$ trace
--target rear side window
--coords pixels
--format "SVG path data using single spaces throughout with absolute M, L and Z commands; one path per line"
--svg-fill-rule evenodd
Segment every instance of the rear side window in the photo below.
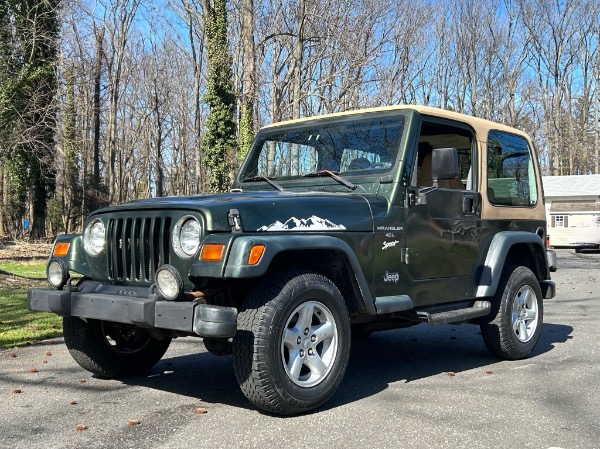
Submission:
M 537 203 L 538 195 L 534 168 L 531 150 L 526 139 L 520 136 L 500 131 L 490 131 L 488 135 L 487 173 L 488 183 L 487 187 L 490 204 L 510 206 L 533 206 Z

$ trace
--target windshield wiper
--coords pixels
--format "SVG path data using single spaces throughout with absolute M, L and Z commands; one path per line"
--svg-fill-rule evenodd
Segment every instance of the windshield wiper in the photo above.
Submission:
M 352 190 L 356 190 L 357 186 L 344 178 L 333 172 L 328 170 L 322 170 L 315 172 L 309 173 L 302 176 L 309 177 L 321 177 L 326 176 L 330 177 L 339 183 L 343 185 Z
M 242 180 L 242 182 L 247 182 L 264 181 L 276 189 L 280 191 L 285 191 L 285 189 L 280 185 L 271 179 L 265 176 L 258 175 L 258 176 L 249 177 Z

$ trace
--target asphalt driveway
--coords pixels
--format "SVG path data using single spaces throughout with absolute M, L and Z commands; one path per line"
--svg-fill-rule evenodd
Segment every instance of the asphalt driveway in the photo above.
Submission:
M 216 357 L 206 351 L 200 339 L 188 338 L 175 340 L 164 358 L 146 376 L 119 381 L 94 378 L 72 360 L 61 339 L 0 352 L 0 448 L 8 448 L 292 448 L 420 448 L 424 447 L 529 448 L 600 448 L 600 369 L 598 333 L 600 326 L 600 254 L 580 254 L 564 250 L 559 251 L 559 271 L 552 276 L 558 285 L 558 297 L 545 303 L 545 323 L 539 343 L 532 358 L 514 362 L 499 361 L 487 353 L 476 325 L 421 326 L 376 334 L 367 339 L 353 343 L 350 364 L 344 381 L 331 402 L 309 415 L 289 418 L 272 417 L 255 410 L 239 391 L 229 357 Z

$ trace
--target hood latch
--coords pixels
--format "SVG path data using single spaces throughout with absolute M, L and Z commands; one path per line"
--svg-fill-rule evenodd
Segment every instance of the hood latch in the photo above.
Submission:
M 241 221 L 241 217 L 239 211 L 236 209 L 230 209 L 228 213 L 228 222 L 231 227 L 232 232 L 236 233 L 240 233 L 244 230 L 242 230 Z

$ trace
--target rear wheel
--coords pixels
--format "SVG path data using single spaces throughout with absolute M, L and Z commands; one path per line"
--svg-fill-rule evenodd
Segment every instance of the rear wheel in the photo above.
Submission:
M 77 363 L 85 369 L 99 376 L 111 378 L 115 378 L 142 375 L 160 360 L 170 345 L 171 338 L 165 337 L 158 339 L 151 335 L 149 330 L 132 325 L 88 319 L 85 321 L 76 317 L 64 317 L 63 322 L 63 327 L 65 343 L 70 353 Z
M 246 397 L 258 407 L 272 413 L 286 415 L 298 414 L 319 407 L 332 396 L 341 382 L 347 367 L 350 347 L 350 328 L 348 311 L 339 290 L 328 278 L 316 273 L 288 272 L 272 276 L 255 289 L 248 297 L 238 317 L 238 332 L 234 340 L 233 351 L 235 373 L 241 388 Z
M 539 339 L 543 322 L 543 303 L 541 291 L 536 277 L 529 268 L 522 266 L 506 267 L 503 273 L 492 306 L 491 321 L 481 324 L 481 330 L 484 342 L 490 352 L 500 358 L 512 360 L 528 357 Z

